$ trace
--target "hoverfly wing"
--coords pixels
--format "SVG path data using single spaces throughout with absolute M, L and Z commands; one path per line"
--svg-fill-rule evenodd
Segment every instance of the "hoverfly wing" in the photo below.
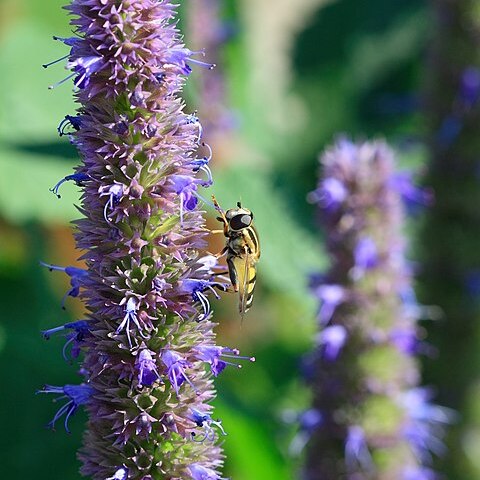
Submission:
M 242 318 L 252 305 L 253 300 L 253 296 L 256 280 L 256 272 L 255 263 L 252 257 L 249 253 L 245 253 L 244 255 L 240 256 L 235 259 L 235 265 L 239 282 L 239 311 Z

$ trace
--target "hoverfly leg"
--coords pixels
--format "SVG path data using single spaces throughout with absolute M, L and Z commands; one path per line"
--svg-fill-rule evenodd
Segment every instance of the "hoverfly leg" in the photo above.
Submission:
M 228 225 L 228 222 L 225 216 L 225 214 L 221 207 L 220 208 L 219 204 L 214 195 L 212 195 L 212 200 L 216 210 L 220 213 L 221 216 L 221 220 L 219 221 L 223 221 L 225 225 Z M 219 217 L 216 218 L 219 219 Z
M 229 270 L 229 274 L 231 282 L 235 292 L 239 292 L 238 279 L 236 269 L 233 260 L 233 258 L 227 258 L 227 263 Z
M 226 275 L 230 272 L 227 271 L 224 271 L 220 272 L 216 272 L 213 274 L 215 277 L 219 276 Z
M 217 258 L 220 258 L 224 256 L 228 251 L 228 246 L 226 246 L 221 250 L 222 251 L 214 255 L 216 259 Z

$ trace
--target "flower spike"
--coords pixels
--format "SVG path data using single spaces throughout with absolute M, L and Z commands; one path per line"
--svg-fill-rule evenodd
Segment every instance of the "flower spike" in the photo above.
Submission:
M 217 259 L 206 254 L 208 232 L 200 201 L 207 202 L 198 191 L 214 183 L 209 164 L 213 151 L 204 141 L 204 130 L 197 113 L 185 113 L 181 90 L 194 65 L 210 69 L 215 66 L 198 58 L 205 52 L 190 50 L 183 44 L 176 17 L 177 6 L 166 0 L 72 0 L 68 6 L 74 35 L 70 38 L 53 37 L 67 47 L 66 66 L 70 73 L 50 88 L 72 80 L 78 110 L 61 121 L 57 130 L 77 148 L 81 163 L 72 174 L 61 179 L 51 190 L 58 198 L 61 185 L 71 180 L 81 188 L 80 219 L 75 221 L 75 240 L 86 268 L 64 267 L 41 262 L 44 267 L 68 274 L 71 286 L 65 296 L 80 297 L 88 312 L 88 318 L 43 331 L 45 338 L 65 333 L 64 357 L 77 358 L 82 351 L 80 371 L 86 382 L 80 386 L 46 387 L 41 393 L 56 393 L 66 401 L 54 417 L 51 426 L 65 417 L 65 425 L 81 404 L 86 406 L 88 424 L 80 454 L 81 474 L 95 480 L 114 480 L 172 478 L 180 480 L 220 480 L 223 455 L 218 442 L 225 432 L 220 421 L 211 419 L 211 402 L 215 396 L 214 379 L 227 365 L 240 368 L 240 361 L 255 359 L 241 357 L 237 350 L 216 346 L 211 299 L 227 288 L 218 274 Z

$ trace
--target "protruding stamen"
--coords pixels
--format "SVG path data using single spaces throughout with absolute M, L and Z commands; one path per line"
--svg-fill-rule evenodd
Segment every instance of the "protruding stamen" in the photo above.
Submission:
M 109 197 L 104 207 L 104 218 L 107 223 L 111 225 L 111 221 L 108 215 L 108 210 L 113 211 L 120 201 L 123 195 L 124 187 L 122 184 L 114 184 L 108 188 L 105 192 L 101 193 L 100 196 L 108 195 Z
M 139 303 L 138 299 L 134 297 L 130 297 L 126 304 L 125 311 L 125 315 L 121 323 L 115 332 L 116 335 L 120 334 L 124 330 L 125 330 L 129 345 L 130 348 L 132 348 L 132 344 L 130 332 L 131 326 L 131 322 L 136 326 L 139 334 L 144 338 L 146 338 L 142 331 L 142 326 L 141 326 L 137 316 L 137 312 L 139 307 Z
M 189 58 L 188 62 L 192 63 L 208 68 L 209 70 L 213 70 L 216 66 L 216 64 L 214 63 L 209 63 L 200 61 L 195 59 Z
M 54 35 L 52 38 L 56 41 L 60 41 L 66 45 L 73 47 L 74 45 L 82 40 L 80 37 L 59 37 Z
M 216 376 L 224 370 L 227 365 L 229 365 L 239 369 L 243 366 L 237 363 L 225 360 L 225 358 L 234 359 L 241 359 L 253 362 L 255 361 L 255 357 L 244 357 L 238 355 L 239 351 L 236 349 L 231 349 L 227 347 L 223 347 L 212 345 L 202 345 L 194 348 L 196 358 L 210 364 L 213 375 Z
M 50 66 L 60 62 L 68 58 L 70 54 L 68 54 L 61 57 L 58 59 L 48 63 L 42 65 L 43 68 L 48 68 Z
M 52 89 L 56 88 L 67 81 L 72 78 L 76 75 L 76 73 L 72 73 L 63 79 L 53 84 L 48 86 L 48 89 L 52 90 Z

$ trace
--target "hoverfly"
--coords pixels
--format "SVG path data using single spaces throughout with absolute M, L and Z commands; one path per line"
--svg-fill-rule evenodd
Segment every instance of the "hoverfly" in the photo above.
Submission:
M 253 214 L 250 210 L 243 208 L 240 202 L 237 202 L 237 208 L 233 208 L 224 212 L 219 205 L 214 195 L 212 195 L 214 206 L 221 216 L 216 219 L 223 223 L 223 233 L 227 239 L 225 247 L 218 256 L 226 255 L 229 276 L 233 287 L 234 291 L 239 293 L 239 311 L 242 318 L 252 305 L 253 299 L 253 294 L 256 282 L 256 264 L 260 257 L 260 246 L 257 233 L 253 225 Z

